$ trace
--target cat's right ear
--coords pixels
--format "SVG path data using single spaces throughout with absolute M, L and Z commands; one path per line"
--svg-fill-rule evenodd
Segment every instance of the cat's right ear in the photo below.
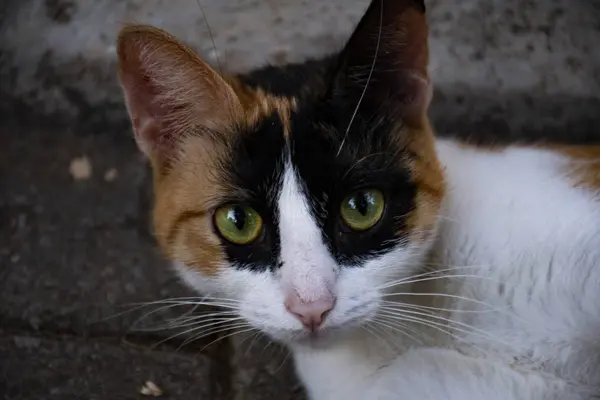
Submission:
M 362 112 L 369 117 L 381 112 L 391 112 L 406 122 L 419 126 L 425 121 L 432 91 L 428 71 L 428 30 L 424 0 L 371 0 L 370 4 L 339 57 L 336 73 L 332 87 L 334 96 L 342 99 L 341 103 L 349 105 L 348 115 Z
M 226 129 L 234 123 L 236 116 L 243 112 L 240 100 L 231 86 L 192 50 L 164 31 L 148 26 L 137 25 L 125 27 L 119 34 L 117 44 L 119 78 L 124 92 L 126 105 L 131 119 L 136 140 L 141 150 L 154 161 L 159 161 L 169 157 L 176 143 L 187 135 L 199 134 L 204 131 L 218 132 Z

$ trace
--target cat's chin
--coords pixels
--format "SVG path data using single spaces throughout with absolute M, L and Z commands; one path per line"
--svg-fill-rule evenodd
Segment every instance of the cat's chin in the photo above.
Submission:
M 326 349 L 330 347 L 336 343 L 340 338 L 340 332 L 323 331 L 323 332 L 312 333 L 305 336 L 294 341 L 291 345 L 293 347 L 299 347 L 315 349 Z
M 353 326 L 354 327 L 328 327 L 314 332 L 304 331 L 295 333 L 285 338 L 275 338 L 275 339 L 292 348 L 301 348 L 317 350 L 323 350 L 333 346 L 347 336 L 352 334 L 357 327 Z

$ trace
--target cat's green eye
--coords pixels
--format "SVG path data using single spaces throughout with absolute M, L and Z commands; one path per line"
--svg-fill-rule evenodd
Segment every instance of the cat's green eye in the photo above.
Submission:
M 260 215 L 253 209 L 247 206 L 233 204 L 223 206 L 217 209 L 214 216 L 215 225 L 220 234 L 227 240 L 235 244 L 246 245 L 252 243 L 258 238 L 262 231 L 263 221 Z
M 366 189 L 357 191 L 347 196 L 341 204 L 340 212 L 343 222 L 351 229 L 355 231 L 363 231 L 373 227 L 382 217 L 385 206 L 385 200 L 382 192 L 375 189 Z

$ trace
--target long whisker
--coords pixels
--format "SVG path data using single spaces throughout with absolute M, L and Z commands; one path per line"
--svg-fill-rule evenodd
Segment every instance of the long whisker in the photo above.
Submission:
M 232 304 L 226 303 L 221 303 L 214 301 L 163 301 L 144 305 L 141 307 L 146 307 L 152 305 L 161 305 L 159 304 L 168 305 L 173 305 L 174 307 L 181 306 L 212 306 L 216 307 L 236 310 L 239 309 L 240 304 L 230 303 Z
M 209 330 L 190 337 L 185 340 L 179 347 L 182 347 L 191 343 L 199 340 L 208 336 L 217 335 L 218 333 L 225 332 L 230 330 L 239 328 L 248 327 L 249 325 L 248 323 L 241 321 L 243 322 L 238 322 L 234 324 L 228 325 L 223 325 L 214 327 Z
M 285 356 L 283 360 L 279 366 L 275 371 L 274 374 L 276 374 L 280 371 L 288 360 L 290 356 L 290 352 L 288 351 Z M 276 356 L 280 358 L 281 352 L 284 350 L 280 350 L 278 355 Z
M 176 318 L 167 322 L 166 324 L 156 327 L 142 328 L 134 329 L 137 331 L 144 332 L 148 332 L 164 330 L 171 329 L 179 329 L 184 328 L 190 326 L 198 325 L 202 320 L 207 319 L 213 317 L 225 317 L 234 316 L 238 314 L 235 312 L 218 312 L 216 313 L 212 313 L 200 315 L 193 317 L 184 318 L 180 320 L 180 318 Z
M 215 318 L 213 321 L 212 319 L 201 325 L 172 335 L 158 342 L 154 347 L 155 347 L 178 336 L 185 335 L 198 330 L 217 325 L 225 324 L 230 323 L 234 321 L 242 319 L 242 317 L 232 318 L 223 318 L 219 319 Z
M 406 303 L 397 301 L 393 301 L 383 300 L 382 302 L 383 306 L 381 307 L 385 308 L 386 304 L 393 308 L 397 305 L 401 305 L 403 307 L 418 309 L 424 309 L 428 310 L 444 312 L 453 313 L 459 313 L 474 314 L 487 313 L 497 311 L 493 309 L 483 310 L 467 310 L 447 308 L 428 306 L 416 304 Z
M 208 305 L 222 307 L 230 307 L 236 304 L 241 304 L 241 301 L 237 300 L 209 297 L 204 297 L 200 298 L 196 297 L 183 297 L 179 298 L 172 298 L 148 302 L 136 303 L 132 303 L 121 305 L 121 307 L 132 307 L 132 308 L 112 315 L 100 320 L 103 321 L 118 317 L 128 313 L 134 312 L 143 308 L 155 305 L 167 304 L 172 305 L 175 307 L 189 305 Z
M 433 276 L 437 274 L 448 272 L 453 272 L 459 270 L 472 269 L 476 268 L 478 269 L 483 267 L 481 266 L 455 266 L 446 268 L 434 270 L 413 275 L 406 277 L 401 278 L 391 282 L 387 282 L 384 284 L 378 287 L 378 289 L 384 289 L 396 285 L 411 282 L 409 283 L 416 282 L 413 280 L 420 278 L 425 278 Z M 440 275 L 443 276 L 451 277 L 456 275 Z M 480 277 L 478 276 L 472 275 L 475 277 Z M 480 278 L 485 278 L 484 276 Z M 490 277 L 486 279 L 491 279 Z
M 445 293 L 435 293 L 413 292 L 397 292 L 393 293 L 386 293 L 382 295 L 382 297 L 397 296 L 423 296 L 440 297 L 458 300 L 460 300 L 485 307 L 490 311 L 497 312 L 501 314 L 509 317 L 515 320 L 517 320 L 529 326 L 531 322 L 523 318 L 517 314 L 511 311 L 510 306 L 500 308 L 492 305 L 488 303 L 467 297 L 456 295 L 449 294 Z M 382 301 L 387 302 L 387 299 Z
M 191 343 L 199 340 L 209 336 L 217 335 L 222 332 L 225 332 L 230 330 L 245 327 L 249 325 L 243 322 L 239 322 L 231 325 L 225 325 L 217 326 L 213 327 L 206 331 L 197 334 L 186 339 L 178 348 L 178 350 L 187 345 Z
M 230 337 L 239 334 L 252 331 L 256 329 L 257 328 L 250 327 L 239 331 L 235 331 L 231 333 L 217 338 L 206 345 L 200 350 L 203 351 L 208 347 L 215 343 L 228 337 Z M 239 329 L 242 327 L 237 327 L 235 328 L 231 328 L 234 329 Z
M 148 312 L 138 318 L 131 324 L 130 329 L 137 330 L 136 326 L 143 320 L 154 314 L 176 307 L 185 306 L 192 306 L 192 309 L 187 311 L 181 316 L 178 318 L 181 318 L 196 311 L 198 307 L 202 305 L 219 307 L 233 310 L 234 314 L 238 308 L 237 305 L 215 302 L 217 301 L 184 301 L 173 299 L 166 299 L 143 304 L 135 309 L 139 309 L 153 305 L 163 304 L 164 305 Z M 218 299 L 221 301 L 225 299 Z
M 228 306 L 236 304 L 241 304 L 241 301 L 237 301 L 227 299 L 211 298 L 192 298 L 188 299 L 167 299 L 144 303 L 131 303 L 131 305 L 143 307 L 147 306 L 156 305 L 169 304 L 192 305 L 207 305 Z
M 401 296 L 424 296 L 441 297 L 454 299 L 459 300 L 463 300 L 469 302 L 487 307 L 494 310 L 498 310 L 491 305 L 481 301 L 462 296 L 449 294 L 445 293 L 436 293 L 414 292 L 394 292 L 392 293 L 385 293 L 381 295 L 382 297 Z
M 396 319 L 400 321 L 411 322 L 426 326 L 436 330 L 450 337 L 459 342 L 465 343 L 469 345 L 470 347 L 479 351 L 483 354 L 489 353 L 489 351 L 484 349 L 483 348 L 452 332 L 448 326 L 418 317 L 407 315 L 402 316 L 389 316 L 388 318 Z M 455 329 L 459 332 L 461 330 Z
M 160 304 L 164 302 L 190 302 L 197 301 L 204 302 L 208 300 L 212 300 L 233 303 L 242 303 L 242 301 L 234 299 L 216 297 L 208 296 L 189 296 L 187 297 L 179 297 L 162 299 L 154 301 L 148 302 L 128 303 L 131 305 L 149 305 Z
M 379 316 L 379 318 L 372 319 L 372 322 L 380 325 L 392 330 L 400 333 L 406 336 L 412 340 L 424 346 L 424 342 L 416 337 L 408 333 L 409 332 L 416 334 L 420 334 L 422 335 L 426 333 L 422 332 L 419 332 L 415 329 L 412 328 L 406 324 L 397 321 L 393 321 L 394 325 L 389 324 L 387 319 L 383 316 Z M 428 336 L 431 338 L 431 336 L 427 335 Z
M 159 307 L 144 314 L 132 322 L 129 329 L 137 330 L 135 327 L 143 320 L 149 318 L 151 315 L 179 306 L 179 304 L 171 304 L 173 305 L 168 305 L 160 307 Z M 186 311 L 183 315 L 186 315 L 196 310 L 198 306 L 192 306 L 194 307 L 190 310 Z
M 373 321 L 373 319 L 366 324 L 362 325 L 361 324 L 361 328 L 365 330 L 368 333 L 373 336 L 377 339 L 381 341 L 387 346 L 393 347 L 395 346 L 390 345 L 386 339 L 380 336 L 380 335 L 376 329 L 375 326 L 372 325 Z
M 200 0 L 196 0 L 207 28 L 209 35 L 213 45 L 213 49 L 215 53 L 216 60 L 220 75 L 224 73 L 223 72 L 219 57 L 217 48 L 212 31 L 208 22 L 206 15 L 202 6 Z
M 453 325 L 449 326 L 435 321 L 425 320 L 429 323 L 436 325 L 440 325 L 444 327 L 448 326 L 450 328 L 456 331 L 467 334 L 475 334 L 492 339 L 501 344 L 505 345 L 514 350 L 516 350 L 511 344 L 485 331 L 468 324 L 430 313 L 414 311 L 414 310 L 398 309 L 394 311 L 388 310 L 380 310 L 380 312 L 392 318 L 400 316 L 404 318 L 405 317 L 417 318 L 422 319 L 416 316 L 423 316 L 446 322 Z M 464 328 L 456 327 L 459 326 Z
M 370 83 L 379 53 L 380 44 L 383 26 L 383 0 L 381 2 L 380 18 L 380 22 L 379 29 L 375 51 L 373 61 L 371 65 L 368 77 L 363 90 L 359 99 L 356 107 L 353 113 L 337 153 L 336 158 L 339 156 L 344 145 L 354 120 L 357 114 L 364 97 L 365 97 L 367 89 Z
M 462 274 L 464 275 L 454 274 L 448 275 L 442 275 L 425 277 L 417 279 L 411 280 L 402 280 L 398 282 L 392 282 L 391 284 L 387 285 L 382 288 L 383 289 L 395 286 L 404 285 L 422 282 L 438 280 L 442 279 L 465 278 L 472 278 L 491 281 L 494 282 L 501 283 L 501 282 L 491 278 L 483 276 L 477 275 L 470 275 Z
M 384 343 L 388 347 L 393 351 L 397 351 L 401 350 L 396 338 L 393 334 L 394 329 L 385 326 L 385 324 L 375 318 L 370 321 L 371 325 L 375 333 L 378 334 L 378 337 L 383 339 Z
M 249 344 L 248 345 L 244 354 L 244 357 L 247 357 L 256 341 L 259 337 L 260 333 L 261 332 L 257 330 L 257 332 L 253 333 L 254 334 L 248 336 L 245 338 L 240 342 L 240 346 L 244 344 L 246 341 L 250 340 Z

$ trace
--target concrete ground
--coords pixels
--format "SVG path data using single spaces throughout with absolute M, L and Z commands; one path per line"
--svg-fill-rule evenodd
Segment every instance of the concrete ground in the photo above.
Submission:
M 233 336 L 225 339 L 213 334 L 187 345 L 185 334 L 162 342 L 179 331 L 155 329 L 186 310 L 152 314 L 138 321 L 153 308 L 132 311 L 132 304 L 192 295 L 177 280 L 157 252 L 148 230 L 150 190 L 148 171 L 131 138 L 114 73 L 114 38 L 119 25 L 133 20 L 163 26 L 193 45 L 214 64 L 217 58 L 229 70 L 244 72 L 265 64 L 302 61 L 340 48 L 368 0 L 200 0 L 213 34 L 218 52 L 214 49 L 196 0 L 4 0 L 0 5 L 0 233 L 0 399 L 148 399 L 140 391 L 147 380 L 156 383 L 166 399 L 302 399 L 302 391 L 293 378 L 290 361 L 284 350 L 261 339 Z M 431 31 L 432 75 L 437 88 L 431 116 L 440 131 L 491 132 L 536 139 L 551 133 L 570 141 L 599 135 L 600 79 L 600 1 L 594 0 L 428 0 Z
M 27 125 L 6 120 L 0 136 L 2 183 L 0 204 L 0 399 L 138 399 L 141 386 L 148 380 L 156 383 L 169 399 L 259 399 L 258 395 L 269 392 L 278 399 L 295 398 L 297 389 L 289 371 L 290 363 L 280 347 L 250 338 L 225 339 L 203 349 L 220 336 L 212 335 L 184 346 L 185 335 L 160 343 L 179 331 L 158 328 L 167 324 L 167 319 L 184 314 L 185 308 L 141 318 L 157 306 L 131 311 L 136 303 L 193 295 L 180 284 L 158 254 L 148 231 L 148 202 L 150 188 L 146 166 L 126 132 L 92 135 L 69 129 L 49 129 L 47 125 Z

